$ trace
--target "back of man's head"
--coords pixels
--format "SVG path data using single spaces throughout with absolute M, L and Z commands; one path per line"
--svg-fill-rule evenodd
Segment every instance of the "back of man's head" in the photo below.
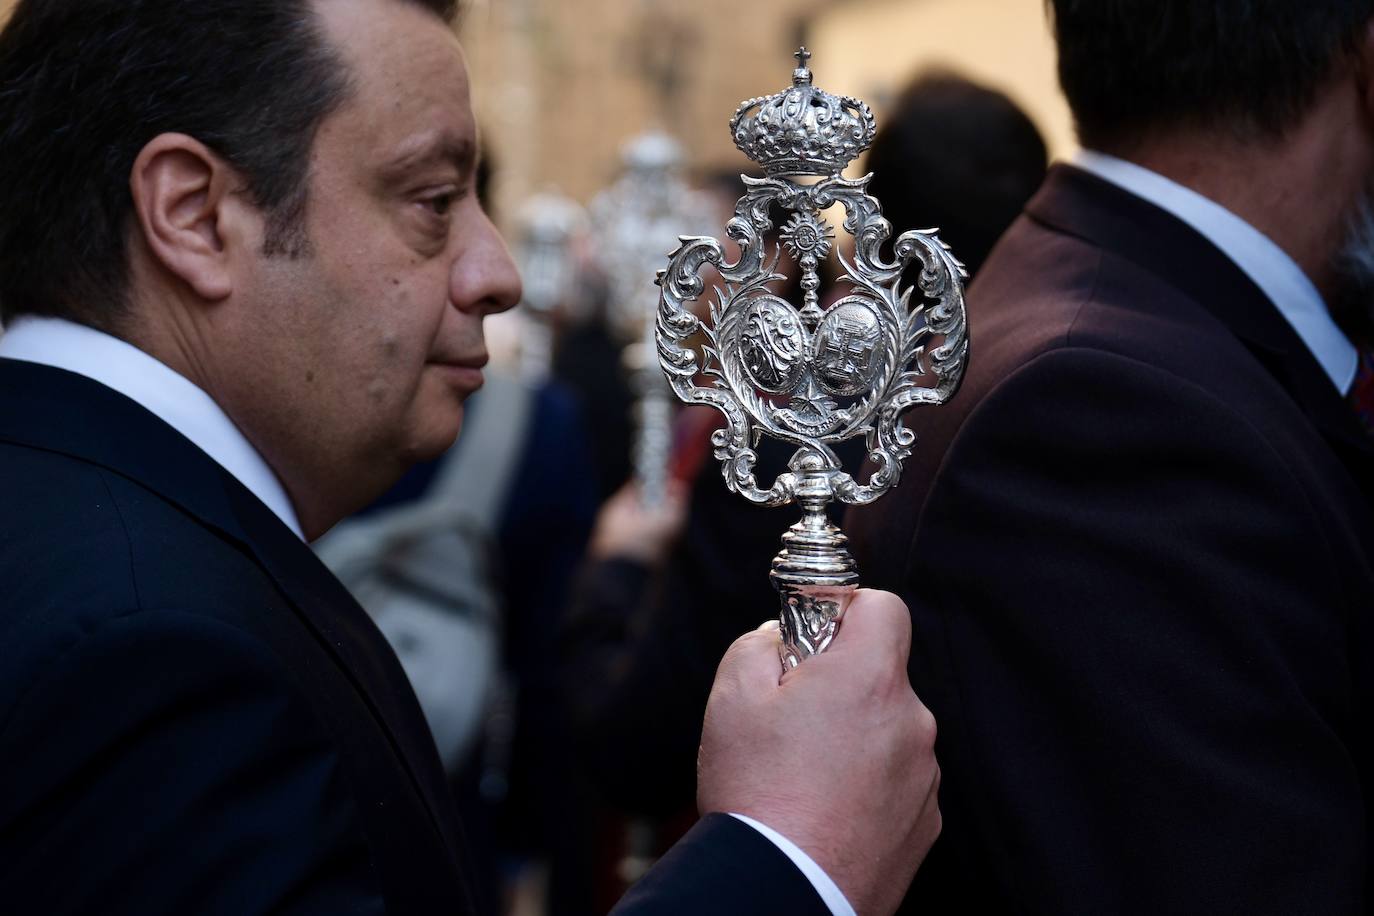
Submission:
M 865 169 L 875 173 L 868 191 L 880 201 L 895 232 L 936 225 L 940 235 L 973 274 L 1043 180 L 1048 162 L 1045 143 L 1034 123 L 1008 96 L 951 73 L 932 72 L 916 76 L 882 118 L 882 125 L 865 161 Z
M 1374 0 L 1049 0 L 1059 51 L 1060 80 L 1085 145 L 1106 149 L 1150 130 L 1188 128 L 1225 131 L 1240 138 L 1279 136 L 1299 120 L 1324 81 L 1348 58 L 1374 13 Z
M 245 194 L 270 216 L 266 252 L 292 256 L 306 247 L 301 231 L 310 150 L 318 124 L 348 93 L 348 72 L 321 37 L 309 0 L 19 0 L 0 40 L 0 320 L 26 313 L 54 315 L 113 331 L 128 305 L 128 232 L 133 210 L 128 180 L 139 150 L 158 134 L 177 132 L 193 136 L 231 164 L 243 178 Z M 456 0 L 412 0 L 450 19 Z

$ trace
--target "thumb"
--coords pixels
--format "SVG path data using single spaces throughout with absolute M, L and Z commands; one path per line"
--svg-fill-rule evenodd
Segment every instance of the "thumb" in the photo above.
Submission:
M 770 620 L 756 629 L 737 638 L 727 651 L 720 664 L 715 678 L 718 683 L 728 679 L 735 682 L 750 693 L 777 688 L 782 672 L 780 653 L 781 640 L 777 620 Z
M 900 598 L 889 592 L 871 589 L 858 589 L 846 610 L 837 634 L 826 655 L 838 651 L 841 656 L 854 655 L 869 659 L 890 658 L 905 669 L 910 654 L 912 631 L 910 611 Z

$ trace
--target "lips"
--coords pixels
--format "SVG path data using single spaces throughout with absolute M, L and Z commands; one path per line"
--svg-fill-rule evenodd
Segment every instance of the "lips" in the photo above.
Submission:
M 445 356 L 431 360 L 430 365 L 441 373 L 452 386 L 467 393 L 475 391 L 482 386 L 484 380 L 482 369 L 487 363 L 489 358 L 487 353 L 484 351 L 473 355 L 449 357 Z

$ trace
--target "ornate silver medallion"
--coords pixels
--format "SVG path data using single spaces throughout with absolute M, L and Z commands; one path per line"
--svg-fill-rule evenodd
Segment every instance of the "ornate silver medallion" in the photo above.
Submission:
M 741 248 L 737 260 L 727 264 L 717 238 L 684 235 L 655 282 L 661 287 L 656 333 L 660 363 L 680 400 L 719 408 L 728 422 L 712 439 L 728 487 L 753 502 L 771 507 L 798 502 L 804 517 L 785 534 L 770 576 L 782 599 L 783 663 L 789 667 L 827 648 L 859 579 L 843 533 L 826 517 L 829 503 L 868 504 L 894 485 L 916 439 L 900 418 L 912 405 L 944 403 L 957 391 L 968 355 L 962 267 L 933 231 L 908 231 L 896 238 L 890 262 L 880 252 L 893 230 L 866 189 L 871 176 L 849 181 L 840 174 L 871 142 L 877 127 L 868 106 L 855 98 L 834 96 L 813 86 L 807 49 L 800 49 L 791 87 L 775 95 L 745 101 L 729 123 L 736 145 L 763 168 L 766 178 L 743 177 L 746 189 L 725 232 Z M 754 478 L 755 447 L 763 434 L 797 445 L 788 469 L 765 490 Z M 843 469 L 832 445 L 862 435 L 876 470 L 862 483 Z M 822 308 L 818 268 L 832 253 L 838 258 L 849 293 Z M 799 267 L 803 300 L 799 308 L 776 294 L 784 251 Z M 714 264 L 723 282 L 712 290 L 708 328 L 686 308 L 706 292 L 699 271 Z M 823 211 L 837 204 L 844 208 L 843 228 L 854 240 L 852 261 L 840 251 Z M 765 241 L 774 207 L 789 212 L 770 251 Z M 921 269 L 913 287 L 902 283 L 905 268 L 918 261 Z M 698 352 L 688 341 L 699 332 L 707 342 Z

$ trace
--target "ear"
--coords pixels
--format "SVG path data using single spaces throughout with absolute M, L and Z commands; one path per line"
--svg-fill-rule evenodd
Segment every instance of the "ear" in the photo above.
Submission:
M 236 175 L 227 162 L 192 137 L 174 132 L 156 136 L 143 147 L 134 163 L 130 179 L 134 208 L 148 249 L 164 268 L 182 280 L 203 299 L 219 302 L 232 292 L 231 252 L 227 252 L 223 222 L 231 188 L 235 186 Z

